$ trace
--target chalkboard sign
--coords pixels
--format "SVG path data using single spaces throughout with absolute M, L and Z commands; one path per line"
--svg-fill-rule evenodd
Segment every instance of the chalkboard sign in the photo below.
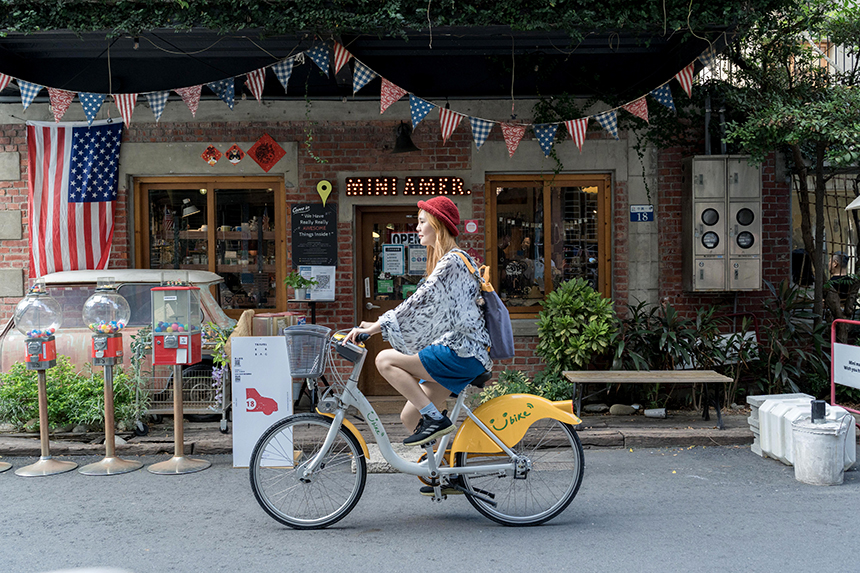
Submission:
M 337 266 L 337 217 L 336 204 L 330 203 L 325 206 L 321 204 L 296 204 L 291 207 L 292 241 L 292 260 L 293 266 L 303 265 L 332 266 Z

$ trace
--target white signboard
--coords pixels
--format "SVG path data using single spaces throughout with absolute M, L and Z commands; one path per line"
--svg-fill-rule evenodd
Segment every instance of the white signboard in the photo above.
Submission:
M 860 347 L 838 343 L 835 343 L 833 349 L 833 367 L 834 383 L 860 389 Z
M 410 245 L 408 249 L 408 274 L 421 276 L 425 274 L 427 266 L 427 249 L 425 246 L 417 245 Z
M 310 288 L 310 299 L 321 301 L 333 301 L 335 297 L 334 292 L 336 266 L 299 266 L 298 271 L 302 277 L 315 280 L 317 284 Z
M 232 434 L 233 440 L 233 467 L 248 467 L 253 448 L 264 431 L 274 423 L 292 413 L 292 386 L 285 337 L 233 337 L 231 345 L 232 400 L 233 422 Z
M 382 244 L 383 254 L 383 272 L 393 276 L 399 276 L 405 274 L 404 254 L 405 250 L 405 246 L 401 244 Z

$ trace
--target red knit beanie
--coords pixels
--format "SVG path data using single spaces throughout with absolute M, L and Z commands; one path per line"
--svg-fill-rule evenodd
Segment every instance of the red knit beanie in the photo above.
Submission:
M 458 236 L 459 232 L 457 228 L 460 221 L 459 212 L 454 202 L 444 196 L 438 196 L 426 201 L 418 201 L 418 208 L 432 215 L 442 222 L 454 237 Z

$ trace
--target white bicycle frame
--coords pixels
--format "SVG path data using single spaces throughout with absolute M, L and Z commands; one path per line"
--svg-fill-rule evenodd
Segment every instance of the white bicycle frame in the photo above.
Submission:
M 393 449 L 382 422 L 367 398 L 358 388 L 358 380 L 366 355 L 366 349 L 350 343 L 344 343 L 344 347 L 355 353 L 360 353 L 361 357 L 357 360 L 334 411 L 334 420 L 318 453 L 304 465 L 303 473 L 307 477 L 315 472 L 327 455 L 342 424 L 348 408 L 355 407 L 361 414 L 376 438 L 377 444 L 383 457 L 393 468 L 402 473 L 431 478 L 454 474 L 469 474 L 515 471 L 515 461 L 518 456 L 497 437 L 464 403 L 466 394 L 461 392 L 449 417 L 453 420 L 457 420 L 462 410 L 503 451 L 510 457 L 507 463 L 483 464 L 471 471 L 467 468 L 459 467 L 440 467 L 448 442 L 457 433 L 451 433 L 440 438 L 436 452 L 432 452 L 432 445 L 423 446 L 428 455 L 423 462 L 410 462 L 399 456 Z M 336 398 L 323 398 L 322 403 Z

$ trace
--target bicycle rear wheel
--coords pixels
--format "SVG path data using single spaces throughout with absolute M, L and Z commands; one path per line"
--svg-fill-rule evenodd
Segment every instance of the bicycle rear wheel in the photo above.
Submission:
M 567 508 L 576 495 L 581 484 L 584 470 L 584 457 L 580 439 L 572 427 L 554 419 L 546 418 L 537 421 L 529 428 L 521 441 L 510 449 L 527 459 L 531 467 L 522 479 L 515 479 L 513 471 L 478 473 L 462 472 L 460 479 L 467 490 L 492 499 L 497 503 L 495 507 L 490 503 L 470 495 L 466 496 L 469 501 L 481 514 L 503 525 L 516 526 L 536 525 L 554 518 Z M 457 466 L 474 471 L 484 464 L 497 464 L 508 457 L 502 453 L 485 455 L 462 452 L 457 457 Z
M 359 442 L 348 429 L 340 428 L 328 453 L 316 471 L 306 478 L 303 474 L 304 466 L 319 453 L 333 420 L 317 414 L 300 414 L 287 417 L 266 430 L 255 445 L 250 462 L 250 480 L 252 489 L 259 504 L 271 517 L 284 524 L 297 529 L 317 529 L 332 525 L 344 517 L 353 509 L 360 498 L 366 483 L 366 461 Z

